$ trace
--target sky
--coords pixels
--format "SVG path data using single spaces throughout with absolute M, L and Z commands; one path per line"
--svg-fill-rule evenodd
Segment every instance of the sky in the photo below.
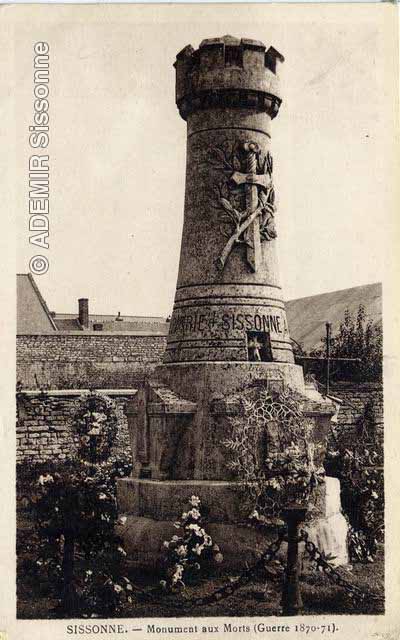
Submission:
M 142 315 L 168 315 L 172 310 L 178 267 L 184 203 L 186 126 L 175 106 L 175 81 L 173 64 L 177 52 L 189 43 L 197 48 L 202 39 L 227 34 L 261 40 L 268 46 L 272 45 L 286 57 L 280 73 L 283 104 L 272 124 L 271 152 L 274 158 L 274 181 L 278 199 L 278 250 L 284 298 L 291 299 L 383 280 L 390 254 L 385 250 L 392 230 L 384 215 L 393 206 L 390 192 L 391 140 L 388 74 L 385 65 L 385 35 L 383 25 L 369 14 L 336 14 L 296 8 L 290 15 L 280 7 L 209 7 L 198 5 L 189 16 L 170 6 L 156 15 L 151 8 L 111 9 L 87 20 L 71 12 L 66 19 L 47 17 L 31 24 L 21 23 L 17 32 L 16 64 L 17 186 L 17 272 L 28 273 L 30 258 L 38 252 L 29 243 L 28 218 L 28 158 L 33 152 L 28 143 L 28 128 L 33 118 L 33 43 L 45 39 L 50 44 L 50 223 L 49 272 L 34 277 L 51 310 L 75 313 L 79 297 L 89 297 L 91 312 Z

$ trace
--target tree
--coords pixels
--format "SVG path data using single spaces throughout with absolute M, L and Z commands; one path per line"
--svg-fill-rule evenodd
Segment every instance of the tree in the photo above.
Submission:
M 360 358 L 360 363 L 336 363 L 331 371 L 332 379 L 362 382 L 382 380 L 382 360 L 383 356 L 382 343 L 382 324 L 375 324 L 367 317 L 364 305 L 360 304 L 356 317 L 346 308 L 343 319 L 340 324 L 338 332 L 331 338 L 331 358 Z M 321 340 L 321 347 L 312 351 L 310 355 L 317 357 L 324 357 L 326 350 L 326 340 L 324 336 Z

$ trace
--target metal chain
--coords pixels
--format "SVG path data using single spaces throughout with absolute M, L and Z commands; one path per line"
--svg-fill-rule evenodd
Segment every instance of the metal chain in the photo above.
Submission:
M 324 557 L 324 555 L 313 542 L 309 539 L 309 535 L 305 530 L 301 530 L 298 541 L 305 543 L 305 549 L 310 558 L 316 564 L 316 568 L 321 568 L 326 576 L 336 584 L 344 589 L 352 600 L 353 599 L 363 603 L 367 598 L 379 602 L 383 602 L 384 599 L 380 596 L 363 590 L 350 582 L 343 577 L 338 570 L 333 567 Z
M 168 606 L 178 609 L 185 607 L 196 607 L 206 605 L 213 605 L 228 597 L 232 596 L 237 590 L 248 584 L 265 564 L 271 562 L 276 556 L 281 547 L 283 541 L 288 539 L 283 528 L 281 529 L 276 540 L 271 543 L 266 549 L 255 564 L 244 570 L 236 580 L 226 584 L 216 590 L 212 594 L 202 597 L 195 597 L 179 603 L 172 602 L 168 602 Z M 306 551 L 311 560 L 316 563 L 316 568 L 322 568 L 325 575 L 337 585 L 343 588 L 351 599 L 364 603 L 366 599 L 382 603 L 384 599 L 380 596 L 363 590 L 342 577 L 339 571 L 332 567 L 326 559 L 325 561 L 324 555 L 313 542 L 309 539 L 309 535 L 305 530 L 301 530 L 299 535 L 298 542 L 304 542 Z M 165 603 L 164 599 L 149 592 L 137 589 L 142 596 L 144 600 L 159 604 Z
M 281 546 L 285 536 L 283 528 L 278 534 L 277 539 L 270 544 L 262 554 L 258 561 L 250 567 L 244 570 L 236 580 L 226 584 L 216 590 L 208 596 L 191 598 L 179 603 L 174 603 L 168 602 L 168 606 L 181 609 L 182 606 L 189 607 L 208 605 L 213 605 L 234 594 L 237 590 L 246 585 L 250 582 L 261 568 L 267 563 L 271 562 L 276 556 Z M 151 593 L 140 590 L 144 598 L 160 604 L 163 603 L 163 600 Z

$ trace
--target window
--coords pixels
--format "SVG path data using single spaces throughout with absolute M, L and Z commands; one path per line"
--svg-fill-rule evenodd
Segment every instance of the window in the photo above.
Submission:
M 234 66 L 243 67 L 243 52 L 241 46 L 225 46 L 225 66 Z

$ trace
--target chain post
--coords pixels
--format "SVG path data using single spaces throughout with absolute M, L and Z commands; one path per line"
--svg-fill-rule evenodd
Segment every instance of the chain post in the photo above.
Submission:
M 284 509 L 282 515 L 287 525 L 288 535 L 287 564 L 285 581 L 282 594 L 282 601 L 283 615 L 288 616 L 297 615 L 303 606 L 299 582 L 299 576 L 300 572 L 298 551 L 299 535 L 299 526 L 304 521 L 308 508 L 296 506 L 291 506 Z

